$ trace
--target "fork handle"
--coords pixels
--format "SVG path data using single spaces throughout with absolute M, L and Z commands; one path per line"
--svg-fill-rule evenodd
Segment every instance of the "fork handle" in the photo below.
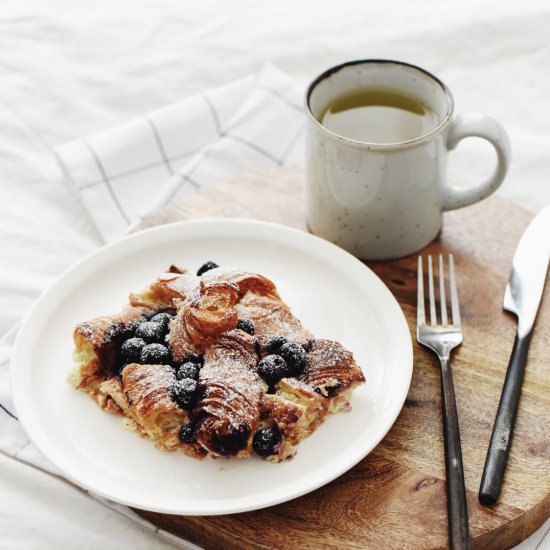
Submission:
M 445 454 L 448 517 L 450 549 L 455 550 L 469 550 L 470 544 L 467 505 L 461 449 L 460 433 L 450 361 L 449 357 L 442 357 L 441 362 L 441 373 Z
M 495 504 L 499 497 L 504 474 L 507 462 L 522 386 L 530 341 L 532 332 L 522 337 L 516 336 L 505 379 L 500 401 L 498 407 L 482 476 L 479 494 L 479 499 L 482 504 L 489 505 Z

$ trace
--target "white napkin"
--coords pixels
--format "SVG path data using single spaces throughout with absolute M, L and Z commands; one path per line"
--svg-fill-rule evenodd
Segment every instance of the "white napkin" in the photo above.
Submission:
M 266 65 L 258 75 L 245 78 L 158 110 L 119 126 L 61 145 L 56 152 L 70 184 L 81 198 L 104 239 L 108 241 L 125 233 L 130 226 L 149 212 L 188 192 L 208 184 L 235 176 L 243 172 L 260 171 L 270 167 L 300 161 L 303 157 L 303 143 L 302 88 L 272 65 Z
M 119 237 L 148 212 L 169 202 L 176 197 L 213 182 L 233 177 L 241 173 L 260 171 L 274 166 L 297 162 L 303 158 L 302 88 L 274 66 L 266 65 L 257 75 L 249 76 L 106 130 L 59 146 L 56 153 L 70 185 L 79 196 L 106 242 Z M 61 473 L 32 444 L 19 424 L 10 394 L 9 375 L 10 357 L 18 326 L 0 338 L 0 452 L 59 477 Z M 141 518 L 127 507 L 86 492 L 89 496 L 183 548 L 194 549 L 198 547 L 160 529 Z

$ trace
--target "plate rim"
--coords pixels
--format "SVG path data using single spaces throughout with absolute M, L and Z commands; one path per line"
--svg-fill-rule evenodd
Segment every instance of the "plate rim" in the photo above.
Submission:
M 284 503 L 309 493 L 331 482 L 355 466 L 376 448 L 395 423 L 403 407 L 411 384 L 413 371 L 413 350 L 412 339 L 404 312 L 395 297 L 384 282 L 363 262 L 337 245 L 308 232 L 278 223 L 244 218 L 205 218 L 197 220 L 182 220 L 145 229 L 126 235 L 91 252 L 67 268 L 40 295 L 26 315 L 18 331 L 11 356 L 10 381 L 14 406 L 25 434 L 41 453 L 73 483 L 101 497 L 109 499 L 121 504 L 159 513 L 198 516 L 223 515 L 256 510 Z M 328 475 L 286 495 L 269 499 L 262 503 L 250 505 L 243 503 L 238 505 L 230 504 L 251 498 L 250 496 L 203 501 L 208 508 L 188 510 L 176 509 L 171 506 L 148 506 L 102 490 L 98 490 L 91 484 L 66 472 L 54 457 L 37 442 L 33 428 L 29 429 L 30 415 L 25 406 L 21 406 L 23 399 L 21 395 L 23 382 L 18 380 L 20 370 L 17 366 L 25 341 L 25 335 L 37 309 L 41 308 L 43 303 L 53 291 L 82 266 L 94 261 L 97 256 L 102 256 L 117 248 L 125 248 L 137 241 L 150 239 L 156 234 L 168 232 L 172 229 L 193 226 L 207 226 L 212 224 L 237 226 L 241 225 L 252 226 L 258 225 L 272 231 L 297 235 L 300 239 L 309 240 L 356 265 L 367 272 L 386 295 L 398 315 L 401 333 L 408 336 L 400 341 L 404 348 L 400 351 L 406 360 L 401 365 L 407 368 L 407 378 L 400 393 L 395 400 L 395 406 L 388 427 L 367 451 L 353 456 L 352 460 L 342 460 L 339 466 Z

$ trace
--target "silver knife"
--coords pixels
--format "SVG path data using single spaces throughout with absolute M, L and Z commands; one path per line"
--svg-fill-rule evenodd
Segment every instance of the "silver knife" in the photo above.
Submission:
M 511 275 L 505 290 L 503 308 L 517 316 L 518 322 L 518 329 L 508 367 L 486 458 L 479 494 L 479 499 L 483 504 L 492 505 L 498 500 L 509 452 L 518 405 L 532 331 L 544 288 L 550 257 L 550 204 L 534 218 L 521 237 L 514 255 Z

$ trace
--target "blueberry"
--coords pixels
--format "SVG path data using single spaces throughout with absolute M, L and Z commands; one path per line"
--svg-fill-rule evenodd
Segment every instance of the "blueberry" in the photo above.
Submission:
M 112 322 L 106 327 L 104 336 L 106 340 L 110 341 L 114 341 L 119 340 L 126 336 L 127 338 L 129 332 L 126 326 L 121 322 Z
M 127 327 L 127 329 L 129 334 L 133 334 L 139 325 L 148 319 L 144 316 L 140 318 L 140 319 L 132 321 Z
M 194 436 L 194 428 L 193 424 L 189 423 L 180 427 L 178 435 L 181 443 L 187 444 L 191 444 L 197 441 Z
M 299 374 L 304 369 L 306 362 L 306 352 L 302 345 L 292 342 L 288 342 L 281 346 L 279 353 L 283 357 L 294 374 Z
M 268 355 L 260 360 L 258 364 L 258 372 L 270 386 L 272 385 L 290 374 L 288 366 L 285 360 L 280 355 Z
M 239 329 L 251 335 L 254 335 L 254 327 L 253 322 L 247 319 L 239 319 L 237 323 L 237 329 Z
M 194 363 L 200 366 L 201 368 L 204 364 L 204 356 L 202 355 L 197 354 L 193 355 L 194 354 L 188 354 L 190 355 L 185 355 L 182 360 L 182 363 L 186 363 L 189 362 Z
M 144 364 L 148 364 L 169 365 L 171 362 L 171 356 L 170 352 L 166 346 L 156 343 L 152 343 L 154 344 L 149 344 L 143 347 L 140 356 L 140 363 Z
M 198 379 L 200 368 L 200 366 L 195 363 L 190 362 L 186 362 L 181 365 L 177 370 L 177 374 L 176 375 L 178 380 L 186 378 L 190 378 L 196 380 Z
M 124 364 L 134 363 L 139 362 L 140 358 L 141 352 L 146 343 L 142 338 L 138 338 L 134 337 L 127 340 L 122 344 L 121 349 L 121 359 Z
M 286 338 L 282 336 L 276 336 L 269 341 L 267 345 L 267 351 L 272 354 L 278 354 L 279 351 L 282 346 L 288 342 L 287 338 Z
M 138 326 L 135 332 L 135 336 L 144 340 L 148 343 L 162 342 L 165 332 L 162 324 L 154 322 L 149 321 L 145 321 Z
M 170 398 L 181 408 L 186 409 L 191 409 L 194 400 L 194 396 L 197 386 L 197 382 L 190 378 L 185 378 L 174 383 L 169 389 Z
M 199 268 L 197 272 L 197 276 L 201 276 L 202 275 L 208 271 L 213 269 L 219 267 L 218 264 L 215 263 L 211 261 L 208 261 Z
M 282 440 L 282 435 L 276 425 L 270 428 L 264 428 L 256 432 L 253 439 L 253 448 L 256 453 L 261 456 L 267 456 L 275 454 L 278 450 L 278 448 Z
M 315 341 L 314 339 L 310 339 L 303 346 L 307 353 L 309 353 L 311 350 Z
M 173 317 L 166 313 L 158 313 L 153 316 L 152 316 L 150 320 L 151 322 L 155 322 L 161 324 L 165 332 L 168 330 L 169 324 L 172 318 Z
M 245 423 L 241 423 L 241 424 L 229 426 L 227 432 L 219 435 L 214 435 L 211 440 L 212 450 L 217 453 L 224 456 L 233 456 L 242 450 L 247 448 L 250 435 L 250 427 Z

